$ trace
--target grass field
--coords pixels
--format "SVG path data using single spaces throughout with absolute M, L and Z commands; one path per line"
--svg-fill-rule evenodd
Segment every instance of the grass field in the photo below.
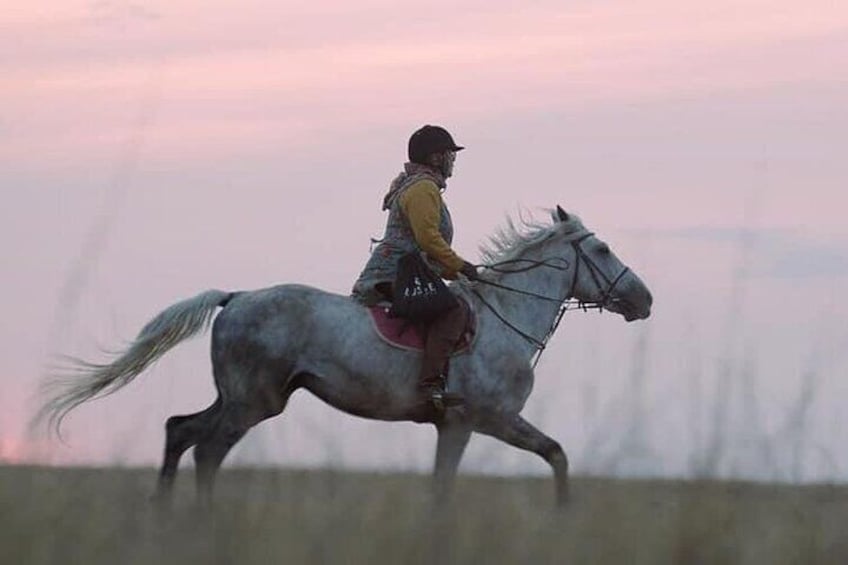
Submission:
M 155 472 L 148 469 L 74 469 L 0 466 L 0 564 L 235 563 L 414 563 L 546 563 L 593 564 L 728 563 L 777 564 L 848 563 L 848 486 L 794 486 L 720 482 L 650 481 L 574 478 L 571 504 L 564 512 L 553 509 L 551 479 L 461 476 L 452 504 L 436 511 L 430 502 L 428 477 L 408 474 L 383 474 L 331 471 L 226 470 L 220 476 L 215 508 L 202 513 L 193 504 L 193 476 L 185 471 L 178 482 L 174 509 L 168 516 L 157 513 L 147 500 L 155 482 Z

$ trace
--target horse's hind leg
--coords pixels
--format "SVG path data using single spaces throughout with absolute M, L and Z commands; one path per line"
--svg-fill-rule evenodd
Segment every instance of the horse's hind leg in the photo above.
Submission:
M 451 493 L 460 461 L 471 435 L 471 429 L 465 422 L 451 421 L 445 421 L 437 425 L 438 436 L 434 475 L 434 490 L 437 503 L 442 504 L 447 501 Z
M 163 463 L 160 470 L 155 499 L 164 502 L 169 501 L 179 462 L 185 451 L 200 441 L 214 425 L 215 418 L 222 405 L 219 397 L 211 406 L 204 410 L 193 414 L 181 416 L 173 416 L 166 421 L 166 442 Z
M 513 446 L 536 453 L 545 459 L 553 468 L 556 486 L 557 502 L 559 506 L 564 506 L 567 500 L 568 492 L 568 460 L 559 443 L 547 436 L 518 415 L 508 416 L 494 415 L 476 422 L 474 430 L 497 438 Z
M 268 418 L 279 414 L 283 411 L 292 392 L 299 387 L 299 381 L 295 378 L 290 380 L 281 391 L 270 378 L 263 386 L 251 387 L 249 393 L 242 396 L 242 401 L 225 401 L 216 419 L 214 427 L 197 444 L 194 451 L 198 497 L 201 503 L 210 504 L 215 478 L 224 459 L 232 447 L 255 425 Z
M 194 452 L 198 499 L 205 504 L 210 504 L 216 475 L 225 457 L 230 450 L 246 433 L 256 422 L 251 422 L 248 416 L 249 409 L 243 405 L 236 404 L 226 407 L 213 430 L 196 445 Z

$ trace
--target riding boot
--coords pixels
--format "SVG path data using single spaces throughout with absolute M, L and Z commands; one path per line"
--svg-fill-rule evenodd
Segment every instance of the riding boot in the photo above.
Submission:
M 419 378 L 419 388 L 427 403 L 431 403 L 439 410 L 443 410 L 446 406 L 460 404 L 464 401 L 459 394 L 445 392 L 449 357 L 460 340 L 467 326 L 468 316 L 467 307 L 461 301 L 458 306 L 446 312 L 427 326 L 424 353 Z

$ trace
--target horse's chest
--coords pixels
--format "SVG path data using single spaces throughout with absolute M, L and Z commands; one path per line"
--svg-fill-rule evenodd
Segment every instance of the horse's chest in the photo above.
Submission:
M 469 385 L 488 408 L 499 411 L 517 413 L 522 409 L 533 388 L 534 382 L 534 375 L 532 369 L 525 363 L 515 362 L 519 356 L 508 355 L 504 351 L 502 355 L 489 355 L 485 356 L 481 365 L 469 375 Z

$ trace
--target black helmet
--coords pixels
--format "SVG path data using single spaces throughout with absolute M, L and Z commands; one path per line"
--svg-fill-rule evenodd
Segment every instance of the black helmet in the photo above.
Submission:
M 439 126 L 429 125 L 425 125 L 412 134 L 409 140 L 408 147 L 408 156 L 410 161 L 415 163 L 426 164 L 426 159 L 430 154 L 448 151 L 459 151 L 465 148 L 456 144 L 448 131 Z

